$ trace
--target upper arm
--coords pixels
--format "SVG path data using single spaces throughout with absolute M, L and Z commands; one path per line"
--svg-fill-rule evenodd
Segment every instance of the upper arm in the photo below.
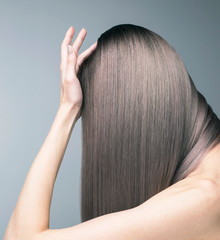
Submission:
M 35 235 L 34 240 L 84 240 L 149 240 L 173 240 L 171 239 L 180 240 L 191 240 L 200 236 L 205 236 L 211 229 L 210 227 L 214 220 L 208 217 L 211 206 L 211 201 L 207 202 L 206 195 L 199 189 L 192 189 L 182 192 L 168 194 L 165 190 L 161 192 L 142 204 L 134 208 L 117 212 L 107 214 L 68 228 L 60 229 L 49 229 L 46 231 Z

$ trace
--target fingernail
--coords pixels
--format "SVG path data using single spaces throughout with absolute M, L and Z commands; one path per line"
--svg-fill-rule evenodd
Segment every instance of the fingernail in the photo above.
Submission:
M 68 52 L 68 54 L 72 53 L 72 46 L 70 45 L 67 46 Z

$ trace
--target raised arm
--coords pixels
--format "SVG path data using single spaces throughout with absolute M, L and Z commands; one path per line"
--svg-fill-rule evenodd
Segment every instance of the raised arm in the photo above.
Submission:
M 66 34 L 61 46 L 61 62 L 60 66 L 61 74 L 61 86 L 60 105 L 49 133 L 39 152 L 34 160 L 26 178 L 15 208 L 12 214 L 5 233 L 5 239 L 15 239 L 13 238 L 29 239 L 33 234 L 49 229 L 49 219 L 51 199 L 55 180 L 61 163 L 71 134 L 74 124 L 80 116 L 80 112 L 82 101 L 82 92 L 79 80 L 77 78 L 79 67 L 82 63 L 92 52 L 96 47 L 96 43 L 78 56 L 77 55 L 79 50 L 86 35 L 86 30 L 82 29 L 73 44 L 71 45 L 72 38 L 74 34 L 74 28 L 70 27 Z

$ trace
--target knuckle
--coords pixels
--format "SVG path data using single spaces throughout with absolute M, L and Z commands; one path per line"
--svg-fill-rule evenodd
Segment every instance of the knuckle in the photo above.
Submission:
M 65 84 L 66 84 L 70 82 L 72 82 L 73 78 L 72 76 L 66 76 L 65 81 L 66 79 Z
M 67 61 L 70 62 L 72 62 L 76 59 L 75 58 L 73 54 L 69 54 L 68 57 Z
M 69 74 L 65 77 L 65 79 L 67 83 L 72 81 L 73 77 Z

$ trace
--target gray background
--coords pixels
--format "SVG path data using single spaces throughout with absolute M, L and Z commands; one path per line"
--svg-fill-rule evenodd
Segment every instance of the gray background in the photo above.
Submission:
M 220 81 L 219 82 L 220 71 L 219 65 L 220 59 L 220 32 L 219 28 L 220 18 L 220 1 L 216 0 L 165 0 L 127 0 L 115 1 L 93 0 L 75 1 L 71 0 L 57 1 L 45 1 L 41 0 L 35 1 L 6 1 L 0 0 L 0 107 L 0 225 L 0 238 L 3 238 L 4 232 L 18 197 L 28 171 L 48 133 L 58 108 L 60 93 L 60 74 L 59 70 L 60 58 L 60 45 L 69 26 L 74 25 L 77 35 L 83 26 L 87 31 L 87 35 L 80 52 L 86 49 L 106 30 L 115 25 L 123 23 L 131 23 L 149 28 L 163 37 L 175 48 L 182 58 L 197 88 L 206 98 L 218 116 L 220 116 L 219 97 Z M 81 126 L 80 118 L 74 127 L 55 185 L 52 201 L 50 219 L 50 228 L 64 228 L 80 223 L 80 194 Z

